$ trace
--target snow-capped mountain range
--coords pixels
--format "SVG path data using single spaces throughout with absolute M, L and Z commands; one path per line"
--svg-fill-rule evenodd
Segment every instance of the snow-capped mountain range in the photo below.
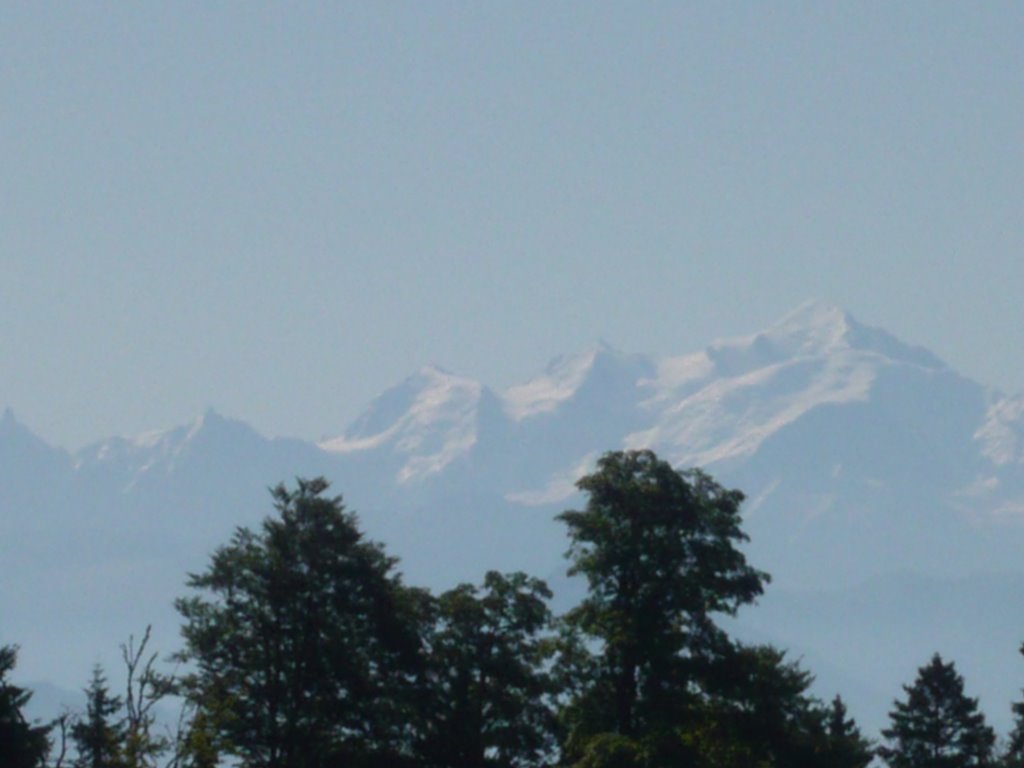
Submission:
M 620 352 L 602 343 L 578 355 L 559 356 L 536 378 L 501 391 L 433 366 L 422 369 L 377 397 L 350 427 L 319 443 L 263 436 L 247 425 L 209 411 L 190 424 L 132 438 L 112 437 L 72 454 L 45 444 L 7 411 L 0 419 L 0 555 L 4 558 L 0 642 L 22 642 L 24 659 L 42 675 L 48 633 L 74 631 L 88 660 L 151 621 L 165 621 L 173 645 L 172 597 L 182 593 L 185 571 L 200 569 L 212 548 L 227 539 L 235 525 L 252 525 L 270 511 L 266 487 L 299 476 L 325 475 L 358 513 L 370 533 L 401 558 L 408 580 L 438 588 L 481 577 L 485 570 L 522 568 L 551 579 L 567 596 L 574 587 L 562 582 L 564 538 L 552 515 L 579 502 L 573 482 L 607 449 L 651 448 L 678 467 L 701 466 L 725 485 L 743 489 L 751 560 L 774 575 L 781 604 L 808 589 L 828 587 L 864 597 L 864 584 L 880 584 L 896 572 L 913 572 L 925 579 L 966 578 L 1003 571 L 1024 574 L 1018 563 L 1024 542 L 1024 396 L 1004 396 L 962 376 L 926 349 L 911 346 L 827 304 L 809 302 L 753 336 L 714 342 L 701 351 L 664 359 Z M 837 674 L 863 681 L 863 673 L 773 626 L 771 592 L 748 627 L 801 649 Z M 39 599 L 51 606 L 40 623 Z M 1024 639 L 1024 610 L 1021 615 L 1018 643 Z M 934 647 L 916 653 L 922 663 Z M 1013 663 L 1015 644 L 1003 653 Z

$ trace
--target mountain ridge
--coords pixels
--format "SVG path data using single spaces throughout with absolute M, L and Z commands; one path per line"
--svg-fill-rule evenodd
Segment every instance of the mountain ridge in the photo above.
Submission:
M 46 461 L 54 488 L 62 484 L 92 509 L 128 504 L 143 514 L 148 504 L 172 515 L 177 507 L 206 522 L 223 518 L 216 505 L 234 508 L 259 498 L 238 488 L 245 477 L 255 489 L 301 474 L 325 474 L 389 533 L 403 538 L 390 518 L 446 514 L 436 510 L 476 499 L 513 523 L 517 510 L 571 505 L 576 495 L 574 484 L 604 450 L 651 448 L 678 467 L 699 466 L 751 496 L 751 523 L 781 578 L 796 583 L 811 576 L 821 559 L 787 549 L 803 530 L 841 526 L 857 545 L 841 551 L 837 562 L 846 562 L 844 581 L 874 574 L 883 564 L 872 564 L 873 528 L 888 509 L 894 531 L 929 515 L 947 526 L 1021 526 L 1024 516 L 1024 398 L 1000 396 L 954 371 L 934 354 L 863 323 L 833 304 L 806 302 L 757 333 L 713 342 L 698 352 L 660 357 L 623 352 L 602 341 L 579 353 L 556 356 L 536 377 L 501 390 L 436 366 L 425 366 L 382 393 L 340 434 L 317 442 L 265 436 L 244 422 L 208 410 L 188 424 L 136 436 L 107 438 L 70 455 L 37 439 L 8 412 L 0 420 L 0 452 L 7 444 L 32 445 L 38 462 Z M 975 552 L 963 561 L 972 568 L 985 560 Z M 932 568 L 923 550 L 913 567 Z M 862 568 L 850 560 L 863 555 Z
M 649 447 L 678 467 L 701 466 L 725 486 L 743 489 L 748 558 L 775 578 L 768 596 L 738 626 L 752 637 L 772 639 L 821 663 L 820 692 L 829 697 L 847 680 L 863 680 L 859 703 L 868 722 L 880 723 L 886 705 L 877 692 L 899 684 L 881 658 L 893 650 L 878 622 L 890 621 L 893 572 L 913 572 L 928 585 L 905 593 L 935 597 L 948 577 L 967 579 L 956 599 L 971 608 L 979 628 L 973 640 L 945 626 L 942 606 L 912 606 L 940 648 L 1006 659 L 985 664 L 985 695 L 1007 699 L 1013 692 L 1015 648 L 1004 649 L 1015 621 L 1024 629 L 1024 611 L 1000 604 L 1022 577 L 1019 554 L 1024 548 L 1024 395 L 1006 396 L 957 373 L 934 354 L 867 325 L 834 306 L 811 301 L 757 333 L 713 342 L 694 352 L 660 357 L 624 352 L 604 343 L 552 359 L 536 377 L 501 390 L 434 365 L 422 368 L 379 395 L 347 428 L 320 442 L 264 435 L 245 422 L 209 410 L 185 424 L 132 437 L 109 437 L 72 453 L 44 442 L 8 410 L 0 419 L 0 560 L 8 567 L 0 597 L 0 642 L 22 643 L 24 674 L 70 686 L 93 664 L 98 649 L 112 648 L 150 621 L 169 638 L 176 621 L 171 604 L 185 580 L 239 525 L 254 526 L 271 510 L 267 487 L 300 476 L 325 476 L 352 507 L 370 537 L 384 543 L 410 582 L 437 589 L 479 579 L 486 570 L 523 570 L 552 580 L 562 601 L 574 588 L 563 576 L 564 535 L 553 516 L 582 502 L 574 484 L 606 450 Z M 844 625 L 849 639 L 837 654 L 831 622 L 844 607 L 864 625 Z M 74 625 L 77 646 L 70 650 L 59 640 Z M 42 618 L 35 607 L 41 594 L 50 609 Z
M 311 441 L 293 437 L 280 437 L 315 443 L 331 451 L 347 443 L 346 436 L 363 432 L 378 401 L 422 381 L 428 381 L 433 386 L 442 379 L 494 394 L 503 404 L 514 420 L 545 412 L 577 390 L 594 367 L 612 368 L 629 364 L 658 371 L 653 375 L 637 375 L 637 384 L 644 388 L 664 386 L 684 368 L 703 367 L 700 379 L 717 373 L 719 377 L 733 378 L 787 359 L 822 355 L 842 347 L 874 353 L 931 368 L 948 369 L 946 363 L 924 347 L 905 344 L 884 330 L 863 324 L 849 313 L 835 305 L 813 300 L 800 305 L 763 330 L 749 335 L 719 339 L 696 353 L 657 356 L 622 352 L 601 339 L 579 354 L 562 354 L 550 359 L 541 374 L 498 391 L 477 380 L 451 372 L 436 364 L 426 365 L 374 399 L 357 418 L 335 437 Z M 111 439 L 143 444 L 169 432 L 202 424 L 205 418 L 246 424 L 239 419 L 226 418 L 211 407 L 184 425 L 132 435 L 114 435 L 94 441 L 72 454 L 77 456 Z M 5 422 L 19 424 L 9 406 L 0 418 L 0 436 Z M 755 364 L 746 370 L 735 359 L 748 355 Z

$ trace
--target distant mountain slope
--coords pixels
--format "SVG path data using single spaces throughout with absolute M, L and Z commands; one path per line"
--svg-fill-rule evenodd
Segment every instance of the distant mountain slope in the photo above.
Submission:
M 651 448 L 680 467 L 701 466 L 726 485 L 743 489 L 751 560 L 774 575 L 779 596 L 823 588 L 867 623 L 860 655 L 834 645 L 833 613 L 799 600 L 800 622 L 769 597 L 743 626 L 795 646 L 833 672 L 828 680 L 861 679 L 864 691 L 899 690 L 885 664 L 887 627 L 899 610 L 864 608 L 860 584 L 908 571 L 930 584 L 987 573 L 1000 584 L 1017 585 L 1024 542 L 1024 397 L 996 394 L 953 370 L 930 352 L 863 324 L 835 306 L 809 302 L 752 336 L 713 342 L 700 351 L 665 359 L 621 352 L 601 343 L 579 354 L 556 357 L 538 377 L 503 391 L 435 367 L 423 368 L 381 395 L 350 426 L 320 443 L 265 437 L 244 423 L 209 411 L 190 424 L 133 438 L 111 437 L 72 455 L 43 443 L 7 411 L 0 421 L 0 642 L 21 642 L 25 674 L 75 688 L 99 654 L 113 655 L 119 642 L 151 621 L 162 627 L 165 648 L 176 644 L 172 598 L 182 593 L 186 570 L 199 568 L 236 525 L 255 525 L 270 509 L 266 487 L 299 476 L 325 475 L 358 513 L 370 533 L 401 558 L 408 580 L 438 588 L 481 577 L 486 568 L 527 570 L 560 583 L 565 542 L 553 514 L 580 501 L 573 484 L 606 449 Z M 976 615 L 976 643 L 956 641 L 964 653 L 997 654 L 985 637 L 1005 637 L 1017 619 L 1024 641 L 1024 614 L 1009 607 L 1001 618 Z M 942 591 L 922 589 L 906 596 L 908 614 L 943 642 L 942 606 L 910 603 Z M 988 592 L 1006 597 L 1012 586 L 989 589 L 984 579 L 970 582 L 974 602 L 985 605 Z M 1018 671 L 1012 648 L 1004 658 L 1007 681 Z M 922 661 L 935 648 L 919 648 Z
M 1023 409 L 1019 400 L 1001 398 L 955 372 L 928 350 L 906 344 L 884 331 L 864 325 L 836 307 L 809 302 L 760 333 L 713 343 L 699 353 L 657 360 L 619 352 L 602 344 L 580 355 L 559 357 L 537 378 L 498 394 L 473 381 L 434 370 L 423 371 L 384 395 L 343 435 L 320 445 L 376 485 L 365 498 L 385 498 L 393 508 L 414 507 L 440 524 L 459 498 L 486 499 L 492 510 L 513 506 L 556 509 L 573 502 L 575 481 L 604 449 L 650 447 L 679 466 L 700 466 L 749 495 L 747 511 L 756 553 L 783 583 L 849 584 L 899 566 L 937 575 L 1015 564 L 1016 510 L 1020 510 Z

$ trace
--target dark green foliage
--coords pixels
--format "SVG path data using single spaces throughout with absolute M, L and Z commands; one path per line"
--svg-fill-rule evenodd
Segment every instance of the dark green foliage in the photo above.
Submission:
M 432 765 L 466 768 L 529 766 L 541 764 L 544 756 L 553 750 L 553 720 L 547 699 L 552 692 L 552 682 L 544 667 L 553 650 L 544 635 L 552 619 L 546 602 L 552 595 L 544 583 L 520 573 L 504 576 L 496 572 L 487 573 L 482 589 L 464 584 L 441 595 L 437 602 L 437 628 L 431 641 L 431 666 L 435 687 L 424 751 Z
M 577 682 L 577 693 L 564 712 L 568 734 L 566 749 L 569 759 L 583 759 L 589 738 L 602 734 L 677 742 L 673 734 L 700 710 L 704 678 L 729 641 L 713 621 L 714 613 L 731 613 L 760 595 L 768 576 L 750 567 L 737 547 L 746 538 L 740 528 L 739 507 L 743 493 L 724 489 L 699 470 L 680 473 L 648 451 L 605 453 L 594 473 L 581 479 L 577 486 L 589 496 L 585 510 L 564 512 L 559 518 L 569 527 L 571 574 L 582 574 L 590 585 L 588 597 L 566 617 L 568 631 L 597 646 L 596 653 L 588 659 L 581 642 L 573 641 L 575 663 L 585 679 Z
M 944 663 L 936 653 L 927 665 L 920 668 L 913 686 L 904 686 L 906 700 L 897 702 L 890 714 L 891 726 L 882 732 L 887 742 L 878 752 L 892 768 L 973 768 L 991 765 L 995 735 L 978 710 L 978 701 L 964 695 L 963 679 L 956 671 L 953 663 Z
M 840 711 L 827 709 L 806 692 L 812 677 L 772 647 L 732 645 L 712 663 L 715 668 L 703 682 L 704 688 L 693 695 L 689 711 L 675 723 L 664 722 L 628 737 L 609 732 L 589 736 L 569 758 L 574 768 L 604 765 L 635 766 L 639 768 L 737 768 L 864 768 L 871 760 L 871 750 L 839 702 Z
M 119 697 L 111 695 L 102 668 L 95 666 L 89 686 L 85 689 L 86 699 L 86 710 L 84 716 L 72 725 L 70 732 L 77 756 L 74 764 L 75 768 L 127 768 L 124 753 L 126 730 L 121 714 L 122 702 Z
M 186 703 L 181 726 L 174 744 L 176 761 L 172 768 L 216 768 L 220 763 L 220 754 L 226 750 L 216 724 L 230 716 L 226 713 L 211 713 L 206 704 L 194 699 Z M 192 694 L 203 695 L 193 687 Z
M 49 749 L 49 744 L 47 736 L 48 728 L 31 725 L 25 718 L 22 710 L 31 698 L 31 693 L 8 682 L 7 677 L 16 664 L 17 648 L 10 646 L 2 646 L 0 650 L 0 759 L 0 763 L 6 768 L 38 768 L 43 765 Z
M 1024 768 L 1024 701 L 1013 702 L 1011 707 L 1014 718 L 1014 726 L 1009 736 L 1007 747 L 1001 765 L 1005 768 Z M 1024 656 L 1024 644 L 1018 651 Z
M 185 657 L 194 662 L 198 671 L 189 682 L 189 694 L 203 713 L 203 729 L 193 734 L 208 762 L 211 749 L 221 749 L 255 768 L 319 768 L 336 765 L 397 764 L 407 752 L 416 718 L 413 681 L 422 674 L 423 593 L 404 588 L 393 571 L 395 563 L 377 544 L 364 540 L 353 515 L 345 511 L 341 499 L 326 496 L 326 480 L 300 480 L 294 492 L 280 485 L 272 491 L 277 515 L 264 521 L 259 532 L 239 528 L 230 544 L 216 551 L 206 572 L 191 577 L 188 584 L 199 594 L 176 603 L 184 619 Z
M 863 736 L 853 719 L 847 717 L 847 708 L 838 694 L 833 700 L 827 711 L 826 730 L 828 765 L 842 766 L 846 768 L 863 768 L 871 762 L 874 752 L 872 743 Z
M 818 759 L 824 748 L 824 715 L 817 703 L 806 693 L 812 679 L 810 674 L 786 660 L 783 652 L 769 646 L 737 646 L 726 650 L 712 664 L 705 724 L 710 723 L 723 741 L 740 750 L 753 764 L 791 768 L 831 765 Z
M 575 768 L 639 768 L 647 764 L 641 746 L 631 738 L 617 734 L 603 733 L 594 736 L 587 740 L 579 760 L 574 764 Z
M 339 498 L 325 497 L 325 480 L 300 481 L 293 492 L 280 485 L 272 491 L 277 512 L 257 530 L 239 529 L 230 543 L 215 553 L 206 572 L 189 577 L 194 596 L 178 601 L 187 649 L 180 655 L 196 669 L 184 685 L 192 715 L 177 745 L 179 768 L 214 768 L 230 757 L 248 768 L 539 768 L 558 763 L 582 768 L 866 768 L 872 752 L 838 697 L 826 708 L 806 693 L 812 677 L 772 647 L 737 645 L 715 623 L 716 614 L 731 614 L 760 595 L 768 576 L 750 567 L 738 547 L 746 538 L 740 527 L 741 492 L 724 489 L 700 471 L 678 472 L 648 451 L 608 453 L 578 486 L 589 495 L 586 509 L 561 514 L 569 530 L 571 573 L 586 577 L 589 595 L 553 629 L 546 584 L 523 574 L 488 573 L 481 587 L 463 584 L 437 597 L 403 586 L 380 545 L 366 541 Z M 147 677 L 141 653 L 124 652 Z
M 813 677 L 796 664 L 785 659 L 785 653 L 770 646 L 736 646 L 727 649 L 714 661 L 707 685 L 708 695 L 700 713 L 684 731 L 684 741 L 692 748 L 694 765 L 718 768 L 743 765 L 779 768 L 864 768 L 871 760 L 872 750 L 853 721 L 847 718 L 845 706 L 837 696 L 828 709 L 807 693 Z
M 807 693 L 812 677 L 771 646 L 743 646 L 732 641 L 715 623 L 715 614 L 731 614 L 761 594 L 768 575 L 750 567 L 738 546 L 747 539 L 740 527 L 741 492 L 724 489 L 699 470 L 679 472 L 647 450 L 605 454 L 595 471 L 577 484 L 589 495 L 586 509 L 560 515 L 569 528 L 571 573 L 585 576 L 590 590 L 583 602 L 566 616 L 557 673 L 566 684 L 562 716 L 566 734 L 563 759 L 577 768 L 600 766 L 722 768 L 864 768 L 872 752 L 838 699 L 829 710 Z

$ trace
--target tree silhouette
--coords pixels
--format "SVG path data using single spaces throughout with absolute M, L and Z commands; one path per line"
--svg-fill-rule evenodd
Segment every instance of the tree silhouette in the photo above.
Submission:
M 435 681 L 435 695 L 429 719 L 430 731 L 425 750 L 433 764 L 455 768 L 510 767 L 538 764 L 553 748 L 553 719 L 547 699 L 552 692 L 552 681 L 545 668 L 553 650 L 544 635 L 552 620 L 546 602 L 552 595 L 544 583 L 519 572 L 508 576 L 489 571 L 481 589 L 466 583 L 441 595 L 437 602 L 438 627 L 431 640 L 431 665 Z
M 1 646 L 0 651 L 0 754 L 4 768 L 38 768 L 43 765 L 49 749 L 49 743 L 47 737 L 48 728 L 44 726 L 33 726 L 26 719 L 22 710 L 31 698 L 31 692 L 10 683 L 6 678 L 16 665 L 17 649 L 12 646 Z
M 869 765 L 874 755 L 874 750 L 870 741 L 865 738 L 853 719 L 847 716 L 847 707 L 840 696 L 836 694 L 827 711 L 826 731 L 829 759 L 828 764 L 850 768 L 863 768 Z
M 589 497 L 584 511 L 568 510 L 558 517 L 569 528 L 571 573 L 586 577 L 589 594 L 565 619 L 569 632 L 583 636 L 572 653 L 586 668 L 576 695 L 563 714 L 568 728 L 567 753 L 570 758 L 583 758 L 589 738 L 604 733 L 635 740 L 641 738 L 677 742 L 676 731 L 699 710 L 703 683 L 709 666 L 729 643 L 714 621 L 714 613 L 730 614 L 762 593 L 767 575 L 750 567 L 737 545 L 747 539 L 740 527 L 739 508 L 743 493 L 723 488 L 698 469 L 680 473 L 649 451 L 608 452 L 599 460 L 596 471 L 576 483 Z M 625 754 L 632 748 L 618 739 L 613 754 Z M 587 645 L 597 648 L 588 660 Z
M 957 673 L 953 662 L 945 663 L 936 652 L 928 664 L 920 668 L 914 684 L 904 687 L 906 698 L 902 701 L 897 700 L 890 715 L 891 726 L 881 732 L 887 742 L 877 753 L 893 768 L 978 768 L 991 765 L 995 736 L 994 731 L 987 725 L 976 700 L 965 695 L 963 678 Z
M 409 750 L 410 722 L 416 720 L 411 681 L 422 672 L 421 621 L 424 593 L 405 588 L 393 571 L 395 563 L 379 545 L 365 540 L 353 514 L 346 512 L 340 497 L 326 497 L 327 481 L 299 479 L 293 492 L 281 485 L 272 490 L 277 515 L 265 519 L 258 533 L 241 527 L 228 545 L 216 550 L 206 571 L 191 577 L 188 584 L 199 594 L 176 602 L 184 622 L 186 647 L 183 657 L 194 662 L 198 670 L 188 682 L 189 696 L 198 704 L 204 721 L 206 752 L 215 744 L 254 768 L 308 768 L 331 764 L 371 764 L 376 760 L 396 762 Z
M 70 733 L 76 752 L 75 768 L 127 768 L 124 751 L 126 732 L 124 721 L 121 715 L 122 701 L 119 697 L 111 695 L 102 668 L 97 665 L 93 671 L 89 686 L 85 689 L 86 699 L 85 715 L 71 726 Z

